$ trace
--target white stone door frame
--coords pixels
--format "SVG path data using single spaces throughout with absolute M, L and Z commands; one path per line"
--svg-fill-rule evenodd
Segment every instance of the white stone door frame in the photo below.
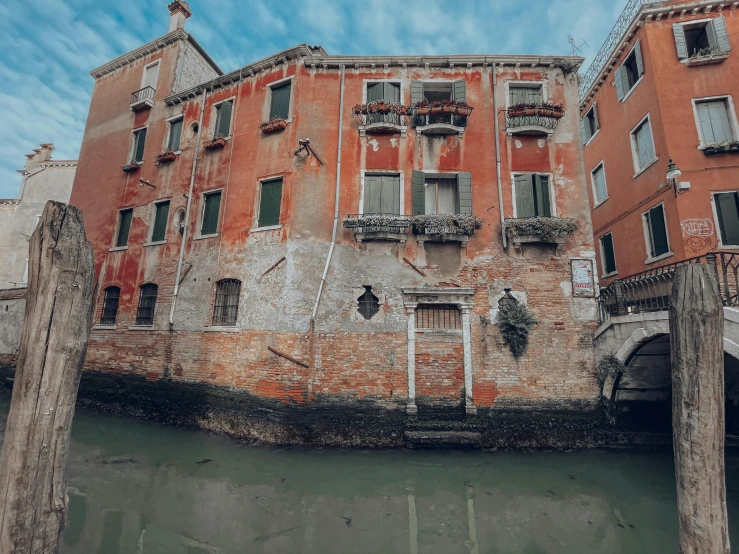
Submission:
M 419 304 L 430 305 L 438 304 L 451 305 L 456 305 L 461 313 L 463 337 L 465 410 L 467 415 L 476 415 L 477 410 L 473 402 L 473 373 L 471 349 L 471 335 L 470 314 L 474 301 L 475 288 L 405 288 L 401 290 L 404 295 L 404 304 L 408 314 L 408 402 L 406 408 L 406 414 L 411 415 L 417 414 L 415 372 L 415 344 L 416 340 L 415 311 Z

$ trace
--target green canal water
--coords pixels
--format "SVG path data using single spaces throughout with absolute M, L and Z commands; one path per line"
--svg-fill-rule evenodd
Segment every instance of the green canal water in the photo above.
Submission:
M 64 554 L 164 553 L 168 554 L 255 553 L 441 553 L 570 553 L 673 553 L 678 551 L 675 487 L 671 454 L 590 451 L 566 453 L 512 453 L 443 451 L 385 451 L 256 447 L 207 433 L 167 427 L 82 411 L 75 415 L 69 479 L 70 513 L 64 537 Z M 729 511 L 733 544 L 739 546 L 739 457 L 728 457 L 727 466 Z M 0 402 L 0 413 L 7 412 L 6 398 Z

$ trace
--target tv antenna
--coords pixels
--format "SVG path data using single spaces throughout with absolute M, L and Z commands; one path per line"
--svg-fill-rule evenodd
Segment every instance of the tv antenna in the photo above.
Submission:
M 571 48 L 571 56 L 579 55 L 583 55 L 583 47 L 589 47 L 589 45 L 584 39 L 580 39 L 582 40 L 578 46 L 577 41 L 572 35 L 568 35 L 568 40 L 570 44 Z

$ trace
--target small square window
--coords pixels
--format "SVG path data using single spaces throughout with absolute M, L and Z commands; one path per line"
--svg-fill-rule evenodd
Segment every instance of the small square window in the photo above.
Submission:
M 116 242 L 116 247 L 123 247 L 128 245 L 129 234 L 132 221 L 133 209 L 129 208 L 119 211 L 119 219 L 118 232 Z
M 221 190 L 204 194 L 204 200 L 202 221 L 201 228 L 201 235 L 209 235 L 217 233 L 220 208 L 221 196 Z
M 216 292 L 212 324 L 218 326 L 236 326 L 237 320 L 241 281 L 234 279 L 225 279 L 220 281 L 216 285 Z
M 166 236 L 166 229 L 170 205 L 170 201 L 164 201 L 155 204 L 155 211 L 151 239 L 152 242 L 157 242 L 165 240 Z
M 365 293 L 358 298 L 358 311 L 366 320 L 370 320 L 375 315 L 379 312 L 379 298 L 373 294 L 371 286 L 365 286 Z
M 280 220 L 283 178 L 262 182 L 261 189 L 259 214 L 258 227 L 264 227 L 275 226 L 280 224 Z
M 169 122 L 169 129 L 168 144 L 167 148 L 169 151 L 176 152 L 180 150 L 181 138 L 183 127 L 184 118 L 178 118 Z
M 287 83 L 271 88 L 270 111 L 270 115 L 269 119 L 278 118 L 285 119 L 289 119 L 290 109 L 291 83 L 289 80 Z

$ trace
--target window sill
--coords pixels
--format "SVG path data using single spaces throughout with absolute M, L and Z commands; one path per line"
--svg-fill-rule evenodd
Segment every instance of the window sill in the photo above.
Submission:
M 116 330 L 117 327 L 116 324 L 97 324 L 92 327 L 92 330 L 99 331 L 110 330 L 108 331 Z
M 643 73 L 631 89 L 625 94 L 623 100 L 622 98 L 621 103 L 624 103 L 638 86 L 643 80 L 644 79 L 644 75 Z
M 241 332 L 242 329 L 238 326 L 207 326 L 203 328 L 203 332 L 211 332 L 232 333 L 236 333 Z
M 462 137 L 464 133 L 465 127 L 461 127 L 445 123 L 435 123 L 416 127 L 417 133 L 428 135 L 452 135 L 456 134 L 460 137 Z
M 193 237 L 193 240 L 204 240 L 218 237 L 220 233 L 218 232 L 215 233 L 203 235 L 197 235 Z
M 588 146 L 598 135 L 600 131 L 600 129 L 599 127 L 596 131 L 584 145 L 584 146 Z
M 390 123 L 385 123 L 380 122 L 364 125 L 359 125 L 359 132 L 361 138 L 369 134 L 400 134 L 402 138 L 406 137 L 407 131 L 407 126 Z
M 609 198 L 609 196 L 606 196 L 606 197 L 599 201 L 593 205 L 593 209 L 595 209 L 597 208 L 606 202 Z
M 615 276 L 619 274 L 618 270 L 615 270 L 615 271 L 605 274 L 601 275 L 600 278 L 603 279 L 609 278 Z
M 729 53 L 721 53 L 713 55 L 701 57 L 688 58 L 682 61 L 687 67 L 697 67 L 706 65 L 710 65 L 722 63 L 729 58 Z
M 276 225 L 252 228 L 251 227 L 250 232 L 259 232 L 277 230 L 282 228 L 282 224 L 280 224 Z
M 127 246 L 113 247 L 109 248 L 109 252 L 115 252 L 128 250 L 129 246 L 130 245 L 125 245 Z
M 731 252 L 735 252 L 739 249 L 739 245 L 720 245 L 716 247 L 717 250 L 722 251 Z
M 668 258 L 673 256 L 674 252 L 670 251 L 658 256 L 652 258 L 648 258 L 648 259 L 644 261 L 645 265 L 649 265 L 654 263 Z
M 514 136 L 515 135 L 540 136 L 546 136 L 548 137 L 554 134 L 554 129 L 537 125 L 525 125 L 521 126 L 507 127 L 506 131 L 508 135 Z
M 633 175 L 632 179 L 635 179 L 643 173 L 652 166 L 660 160 L 659 156 L 656 156 L 654 159 L 645 166 L 641 168 Z
M 165 240 L 147 242 L 142 245 L 143 247 L 147 247 L 163 245 L 167 243 L 167 239 L 163 239 Z
M 130 331 L 150 331 L 155 330 L 153 324 L 151 325 L 131 325 L 126 328 Z

